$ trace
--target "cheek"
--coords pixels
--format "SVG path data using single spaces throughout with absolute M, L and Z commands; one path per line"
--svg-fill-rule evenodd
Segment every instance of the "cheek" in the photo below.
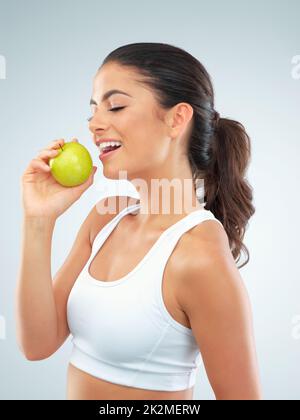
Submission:
M 162 132 L 162 128 L 160 122 L 152 116 L 151 111 L 147 112 L 134 114 L 132 117 L 129 117 L 129 121 L 130 127 L 133 131 L 138 134 L 138 138 L 148 139 L 148 143 L 152 143 L 154 147 L 156 147 L 155 143 L 161 138 Z
M 131 112 L 124 115 L 119 121 L 118 127 L 117 127 L 120 134 L 124 139 L 126 149 L 131 153 L 134 149 L 134 156 L 144 159 L 149 159 L 149 163 L 165 160 L 168 153 L 167 147 L 162 147 L 163 144 L 168 145 L 163 141 L 165 133 L 162 130 L 161 122 L 156 118 L 154 118 L 150 111 L 149 115 L 139 112 Z

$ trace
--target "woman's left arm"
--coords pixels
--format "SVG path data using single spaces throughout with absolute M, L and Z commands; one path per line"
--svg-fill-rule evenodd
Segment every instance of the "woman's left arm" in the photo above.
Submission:
M 251 310 L 248 296 L 244 285 L 231 253 L 227 240 L 224 240 L 224 233 L 218 233 L 220 240 L 211 242 L 200 239 L 193 244 L 194 256 L 191 254 L 180 284 L 179 303 L 189 319 L 193 333 L 200 350 L 208 378 L 213 389 L 217 400 L 261 400 L 262 396 L 254 339 Z

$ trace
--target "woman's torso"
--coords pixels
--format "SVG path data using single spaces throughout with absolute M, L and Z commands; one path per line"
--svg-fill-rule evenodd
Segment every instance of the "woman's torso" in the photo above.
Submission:
M 96 279 L 104 279 L 109 282 L 122 277 L 133 270 L 160 236 L 162 231 L 138 233 L 134 219 L 134 215 L 127 214 L 117 225 L 101 247 L 91 263 L 89 269 L 90 274 Z M 77 368 L 70 363 L 68 369 L 68 376 L 67 399 L 193 399 L 193 387 L 185 390 L 175 391 L 156 391 L 120 385 L 97 378 Z M 162 280 L 162 294 L 165 305 L 171 316 L 178 322 L 186 327 L 191 328 L 188 318 L 180 306 L 177 294 L 181 271 L 186 258 L 191 252 L 190 242 L 192 233 L 196 226 L 180 237 L 166 264 Z M 100 229 L 95 226 L 92 230 L 92 242 Z M 120 246 L 126 248 L 126 253 L 119 252 L 115 253 L 116 249 L 120 250 Z M 186 251 L 189 246 L 189 254 Z

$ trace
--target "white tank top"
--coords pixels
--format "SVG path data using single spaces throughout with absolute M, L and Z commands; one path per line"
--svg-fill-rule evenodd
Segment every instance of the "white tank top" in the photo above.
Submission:
M 67 306 L 68 325 L 72 336 L 73 349 L 70 359 L 71 364 L 95 377 L 120 385 L 152 390 L 171 391 L 184 390 L 194 386 L 201 359 L 200 352 L 191 329 L 176 321 L 167 310 L 162 297 L 162 278 L 167 261 L 180 237 L 190 229 L 205 220 L 215 220 L 222 225 L 212 212 L 203 208 L 190 213 L 165 230 L 144 257 L 133 270 L 118 280 L 108 282 L 93 278 L 89 273 L 89 266 L 102 245 L 121 219 L 127 214 L 132 213 L 139 208 L 140 204 L 134 204 L 124 209 L 102 228 L 94 240 L 89 260 L 78 277 L 70 293 Z

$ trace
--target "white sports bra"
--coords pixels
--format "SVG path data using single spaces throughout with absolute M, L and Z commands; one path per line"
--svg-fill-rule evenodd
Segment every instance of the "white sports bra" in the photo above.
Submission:
M 194 386 L 201 359 L 200 352 L 191 329 L 176 321 L 167 310 L 162 297 L 162 279 L 166 263 L 180 237 L 191 228 L 206 220 L 215 220 L 223 225 L 210 211 L 203 208 L 192 212 L 165 230 L 144 257 L 130 273 L 115 281 L 104 281 L 93 278 L 89 273 L 89 265 L 105 241 L 122 217 L 137 210 L 140 204 L 134 204 L 124 209 L 102 228 L 94 240 L 89 260 L 78 277 L 70 293 L 67 306 L 67 317 L 73 345 L 70 363 L 79 369 L 99 378 L 116 384 L 152 390 L 171 391 L 184 390 Z

